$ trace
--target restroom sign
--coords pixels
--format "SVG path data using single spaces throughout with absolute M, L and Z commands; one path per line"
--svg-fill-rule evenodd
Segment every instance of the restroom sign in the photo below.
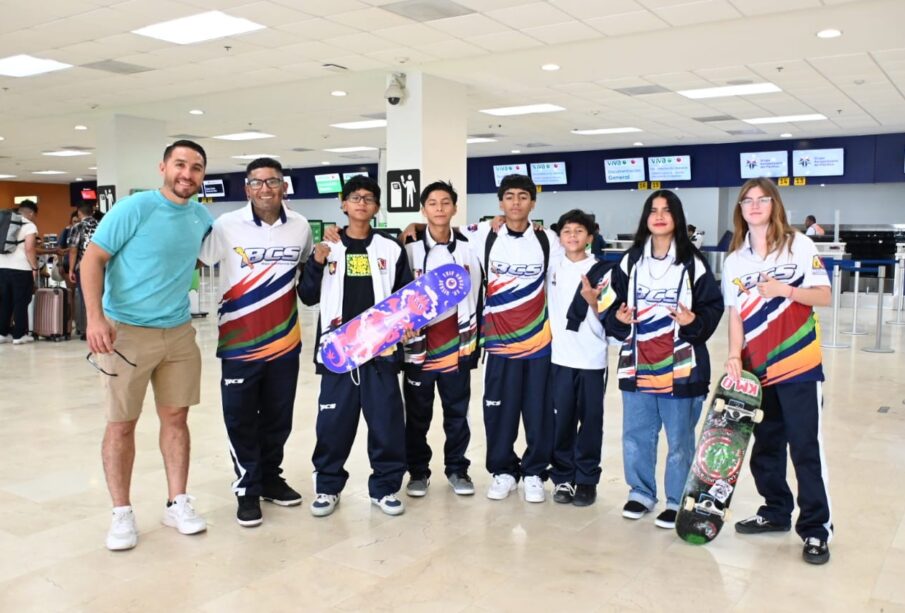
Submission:
M 420 210 L 420 169 L 410 169 L 408 170 L 387 171 L 387 212 L 416 212 Z

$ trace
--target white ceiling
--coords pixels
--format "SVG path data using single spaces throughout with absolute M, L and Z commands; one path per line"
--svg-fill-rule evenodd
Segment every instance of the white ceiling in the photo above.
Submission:
M 788 131 L 796 138 L 905 131 L 905 0 L 469 0 L 426 0 L 435 5 L 459 5 L 472 13 L 422 23 L 387 10 L 396 0 L 35 0 L 0 0 L 0 58 L 25 53 L 73 64 L 76 68 L 27 78 L 0 78 L 0 174 L 14 174 L 17 180 L 70 181 L 94 176 L 95 157 L 49 158 L 40 153 L 68 146 L 95 148 L 95 128 L 105 115 L 120 113 L 164 120 L 169 135 L 195 134 L 209 152 L 209 172 L 235 171 L 245 164 L 229 156 L 245 153 L 277 153 L 286 166 L 374 162 L 377 156 L 367 153 L 348 157 L 322 152 L 325 148 L 357 145 L 384 146 L 385 129 L 346 131 L 328 125 L 385 112 L 383 93 L 388 72 L 412 69 L 467 84 L 468 134 L 496 133 L 500 142 L 468 145 L 469 156 L 506 154 L 513 148 L 536 152 L 624 147 L 641 140 L 645 146 L 766 140 Z M 255 21 L 268 27 L 253 33 L 183 47 L 131 34 L 138 27 L 213 9 Z M 675 94 L 676 90 L 734 83 L 770 81 L 783 88 L 781 93 L 694 101 Z M 830 121 L 759 126 L 760 134 L 730 134 L 732 130 L 753 129 L 742 118 L 822 112 Z M 477 109 L 541 102 L 562 105 L 566 112 L 495 119 Z M 208 138 L 250 127 L 275 134 L 278 138 L 241 143 Z M 574 136 L 571 128 L 639 127 L 643 133 L 605 136 Z M 84 66 L 110 60 L 145 67 L 145 72 L 123 75 Z M 668 92 L 630 97 L 617 89 L 658 85 Z M 830 26 L 845 32 L 841 39 L 819 40 L 814 33 Z M 44 178 L 30 173 L 45 169 L 66 170 L 66 175 Z M 551 62 L 561 65 L 558 72 L 542 72 L 540 65 Z M 324 69 L 327 63 L 347 67 L 341 74 Z M 736 119 L 703 122 L 698 119 L 726 115 Z M 349 92 L 343 99 L 329 95 L 335 88 Z M 193 107 L 205 110 L 203 117 L 187 114 Z M 88 131 L 74 131 L 75 124 L 88 125 Z

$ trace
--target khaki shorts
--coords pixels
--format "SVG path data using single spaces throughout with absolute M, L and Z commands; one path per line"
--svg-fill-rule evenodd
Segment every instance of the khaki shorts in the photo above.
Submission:
M 171 329 L 137 327 L 119 322 L 112 322 L 117 336 L 113 347 L 123 356 L 113 353 L 94 357 L 103 370 L 116 376 L 101 374 L 106 395 L 106 416 L 108 421 L 119 422 L 136 420 L 141 412 L 149 381 L 152 385 L 157 406 L 184 407 L 199 404 L 200 398 L 201 354 L 195 339 L 196 333 L 190 322 Z

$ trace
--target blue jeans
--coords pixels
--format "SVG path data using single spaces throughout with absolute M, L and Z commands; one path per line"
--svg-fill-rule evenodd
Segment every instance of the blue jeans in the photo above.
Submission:
M 668 449 L 665 475 L 666 509 L 678 509 L 695 450 L 695 428 L 701 413 L 705 396 L 690 398 L 675 398 L 648 393 L 623 391 L 623 456 L 625 479 L 630 488 L 628 499 L 638 501 L 652 511 L 657 502 L 657 486 L 655 472 L 659 434 L 662 425 L 665 429 L 668 443 Z

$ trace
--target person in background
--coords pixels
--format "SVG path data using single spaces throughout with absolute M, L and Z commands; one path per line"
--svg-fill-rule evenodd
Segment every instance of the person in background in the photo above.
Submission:
M 814 215 L 808 215 L 805 220 L 806 236 L 825 236 L 825 230 L 818 224 Z
M 0 253 L 0 344 L 7 343 L 18 345 L 33 342 L 33 337 L 28 334 L 28 307 L 38 281 L 39 270 L 37 248 L 37 228 L 34 222 L 38 209 L 37 204 L 30 200 L 26 200 L 19 204 L 17 211 L 24 221 L 19 228 L 15 247 L 11 253 Z
M 73 289 L 78 288 L 81 284 L 80 266 L 88 245 L 98 226 L 98 221 L 93 217 L 94 207 L 91 203 L 83 203 L 78 206 L 77 211 L 78 222 L 71 232 L 69 239 L 68 257 L 70 268 L 68 275 L 69 284 Z M 80 303 L 73 308 L 73 314 L 78 310 L 84 314 L 85 305 L 84 291 L 75 291 L 74 299 Z M 82 340 L 86 340 L 86 330 L 78 329 L 85 322 L 79 322 L 76 317 L 76 331 Z

